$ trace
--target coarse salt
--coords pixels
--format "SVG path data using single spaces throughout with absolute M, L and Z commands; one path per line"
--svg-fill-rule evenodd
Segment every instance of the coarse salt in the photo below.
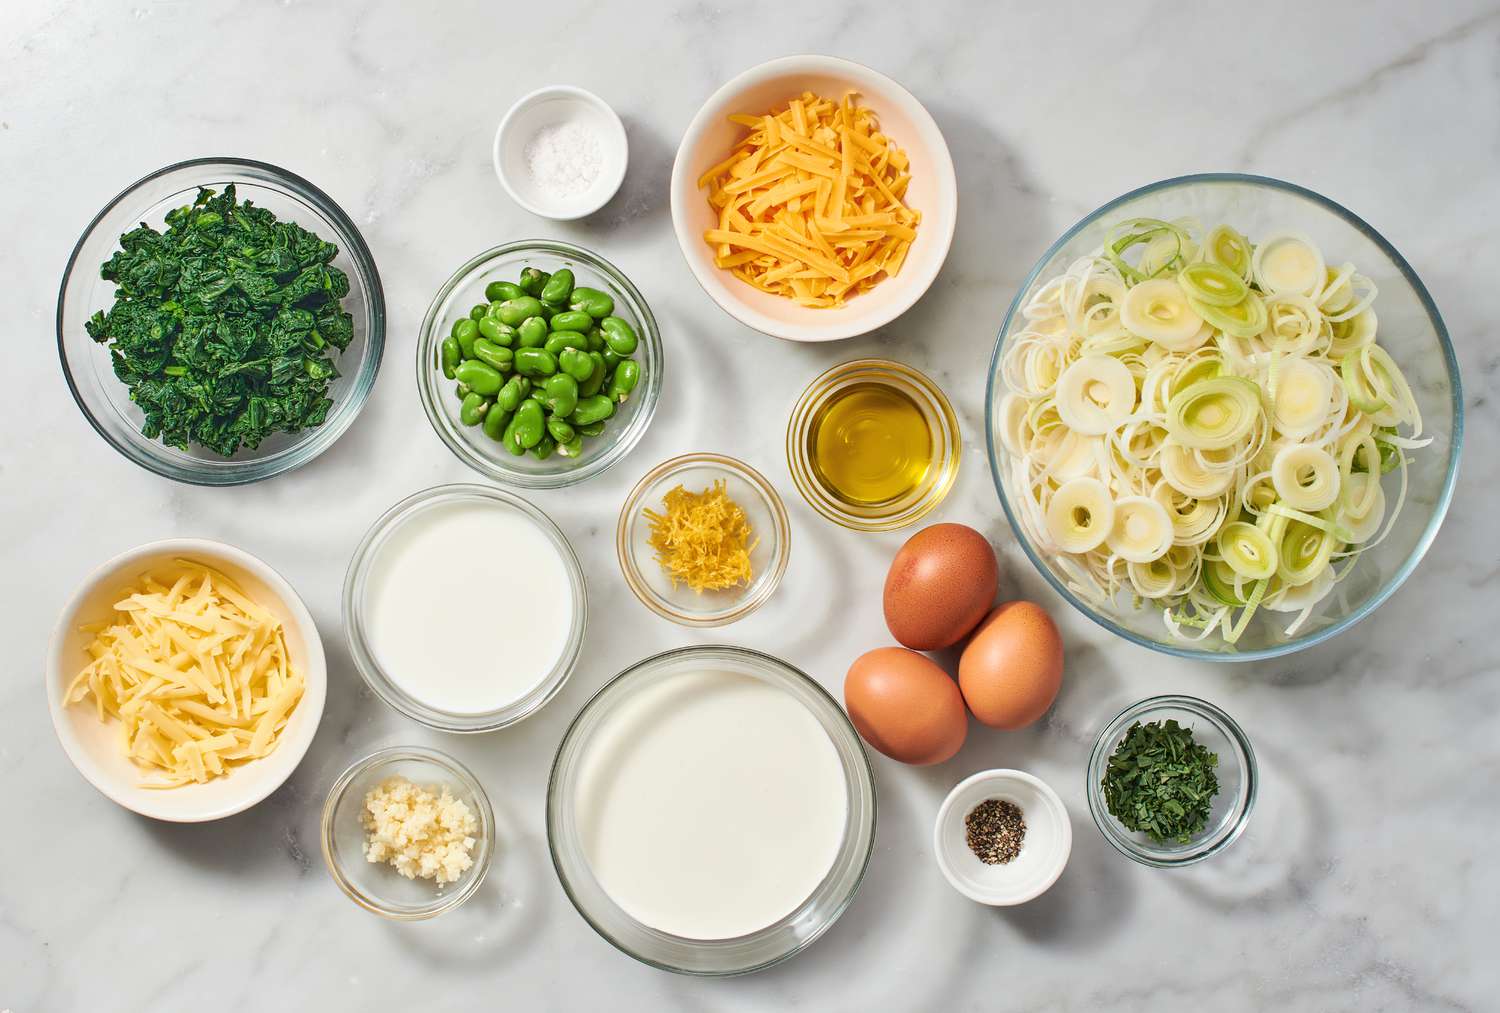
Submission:
M 524 155 L 529 176 L 538 189 L 551 200 L 564 200 L 587 191 L 598 178 L 603 167 L 602 150 L 596 135 L 577 122 L 570 121 L 541 128 L 526 144 Z

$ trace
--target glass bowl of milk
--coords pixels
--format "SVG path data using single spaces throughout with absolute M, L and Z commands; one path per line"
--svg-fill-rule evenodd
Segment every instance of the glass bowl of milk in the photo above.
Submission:
M 871 769 L 860 739 L 838 703 L 810 677 L 772 656 L 736 647 L 695 645 L 650 657 L 613 678 L 584 706 L 565 734 L 554 762 L 547 798 L 548 843 L 561 884 L 580 914 L 605 940 L 644 963 L 678 973 L 717 976 L 746 973 L 778 963 L 801 951 L 831 926 L 852 900 L 866 869 L 874 842 L 875 798 Z
M 547 516 L 522 498 L 492 487 L 463 484 L 436 487 L 412 495 L 387 510 L 371 527 L 354 554 L 344 584 L 343 619 L 353 661 L 372 690 L 393 708 L 428 726 L 452 732 L 483 732 L 514 724 L 538 710 L 562 688 L 580 653 L 586 622 L 585 577 L 568 539 Z

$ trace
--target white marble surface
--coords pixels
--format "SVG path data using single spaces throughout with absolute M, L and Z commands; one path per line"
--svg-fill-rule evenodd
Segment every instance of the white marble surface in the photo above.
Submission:
M 20 1013 L 152 1009 L 444 1009 L 991 1009 L 1494 1009 L 1500 974 L 1492 944 L 1500 879 L 1491 856 L 1500 793 L 1497 497 L 1496 221 L 1500 221 L 1500 8 L 1491 3 L 1268 3 L 1207 16 L 1182 5 L 920 5 L 701 3 L 630 14 L 624 5 L 548 3 L 523 36 L 499 25 L 505 4 L 78 2 L 15 0 L 0 7 L 0 270 L 5 354 L 0 516 L 5 526 L 0 758 L 0 1006 Z M 1328 645 L 1287 661 L 1245 667 L 1179 663 L 1110 639 L 1055 598 L 1019 552 L 996 503 L 979 435 L 985 363 L 1004 307 L 1037 254 L 1067 225 L 1103 200 L 1155 178 L 1204 169 L 1248 169 L 1297 180 L 1348 204 L 1386 234 L 1426 279 L 1454 334 L 1467 383 L 1469 441 L 1455 506 L 1426 563 L 1375 619 Z M 861 536 L 825 524 L 791 494 L 780 443 L 787 409 L 803 382 L 834 361 L 880 351 L 929 371 L 956 401 L 969 441 L 960 482 L 937 516 L 980 526 L 1001 551 L 1005 587 L 1055 606 L 1070 650 L 1066 688 L 1045 724 L 1020 734 L 974 732 L 960 756 L 936 769 L 910 770 L 877 756 L 880 834 L 868 881 L 841 922 L 797 960 L 746 979 L 695 982 L 639 966 L 596 937 L 564 898 L 549 865 L 541 820 L 545 774 L 563 725 L 595 688 L 629 662 L 676 644 L 721 640 L 773 650 L 836 689 L 852 656 L 888 640 L 879 612 L 879 581 L 901 535 Z M 635 278 L 664 324 L 669 370 L 659 416 L 625 463 L 574 492 L 534 495 L 574 540 L 595 578 L 587 655 L 562 695 L 524 726 L 484 737 L 453 738 L 419 729 L 370 696 L 349 661 L 337 613 L 340 579 L 358 536 L 383 507 L 417 488 L 471 477 L 428 430 L 413 386 L 413 336 L 431 293 L 462 257 L 500 241 L 543 234 L 595 246 Z M 127 464 L 91 432 L 66 394 L 53 344 L 55 286 L 78 230 L 119 187 L 165 162 L 230 153 L 281 163 L 326 188 L 359 222 L 382 270 L 391 322 L 385 369 L 356 427 L 309 468 L 253 487 L 218 491 L 175 485 Z M 674 245 L 664 195 L 676 139 L 701 100 L 730 74 L 793 48 L 851 56 L 897 77 L 932 109 L 958 163 L 963 217 L 948 264 L 926 299 L 882 334 L 821 349 L 780 344 L 736 325 L 699 292 Z M 251 812 L 208 826 L 161 826 L 114 807 L 74 774 L 52 736 L 40 683 L 45 636 L 67 593 L 97 561 L 144 540 L 189 533 L 233 541 L 279 566 L 309 602 L 330 651 L 330 702 L 316 742 L 290 784 Z M 388 925 L 351 905 L 325 875 L 317 844 L 318 810 L 330 780 L 351 759 L 388 742 L 435 742 L 474 765 L 494 798 L 504 837 L 489 884 L 465 909 L 427 925 Z M 699 448 L 744 456 L 788 488 L 795 544 L 784 588 L 762 612 L 722 633 L 690 633 L 646 614 L 617 577 L 609 535 L 626 486 L 661 458 Z M 1213 698 L 1243 722 L 1263 761 L 1262 801 L 1247 836 L 1221 859 L 1179 874 L 1139 868 L 1109 849 L 1090 822 L 1082 794 L 1087 743 L 1116 699 L 1175 689 Z M 1072 865 L 1049 895 L 1019 910 L 978 908 L 944 884 L 929 853 L 929 825 L 943 793 L 966 773 L 999 764 L 1028 768 L 1057 786 L 1073 813 Z M 490 172 L 489 142 L 500 113 L 521 92 L 554 80 L 596 89 L 625 117 L 634 157 L 622 193 L 589 222 L 562 226 L 533 219 L 507 199 Z

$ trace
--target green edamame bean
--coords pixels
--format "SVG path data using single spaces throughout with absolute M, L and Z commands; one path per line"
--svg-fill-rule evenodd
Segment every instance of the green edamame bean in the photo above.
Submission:
M 487 304 L 475 304 L 469 313 L 469 319 L 476 321 L 482 318 L 486 313 L 488 309 Z
M 574 347 L 563 347 L 557 356 L 559 369 L 581 383 L 589 378 L 594 370 L 594 363 L 591 357 L 584 351 Z
M 589 397 L 599 393 L 609 373 L 609 368 L 606 364 L 601 353 L 597 352 L 590 352 L 591 372 L 588 378 L 580 382 L 580 397 Z
M 602 351 L 607 347 L 602 333 L 596 326 L 589 329 L 586 335 L 588 342 L 588 350 L 592 352 L 597 352 Z
M 542 438 L 532 450 L 533 455 L 540 460 L 545 460 L 556 450 L 557 446 L 555 440 L 548 434 L 544 433 Z
M 479 424 L 484 417 L 490 406 L 490 401 L 478 393 L 472 391 L 465 397 L 460 410 L 460 420 L 463 425 L 472 426 Z
M 462 317 L 456 320 L 455 320 L 450 330 L 450 335 L 456 339 L 459 335 L 461 326 L 465 320 L 470 319 L 467 317 Z
M 556 372 L 557 364 L 555 356 L 543 348 L 521 348 L 514 353 L 514 363 L 516 371 L 524 376 L 535 378 L 550 376 Z
M 486 316 L 477 323 L 479 335 L 500 346 L 509 347 L 514 343 L 516 332 L 514 328 L 501 322 L 495 316 Z
M 539 300 L 531 296 L 524 296 L 504 301 L 495 315 L 504 323 L 512 326 L 516 326 L 529 317 L 540 315 L 542 311 L 542 305 Z
M 614 305 L 613 298 L 606 293 L 597 289 L 579 286 L 573 289 L 569 302 L 569 309 L 586 312 L 597 321 L 613 313 Z
M 474 345 L 475 358 L 503 374 L 510 372 L 513 368 L 513 354 L 512 349 L 500 346 L 482 337 L 475 340 Z
M 599 353 L 608 370 L 613 370 L 624 358 L 618 354 L 611 348 L 606 347 Z
M 462 360 L 462 352 L 458 341 L 455 337 L 449 336 L 442 341 L 440 349 L 441 368 L 445 378 L 451 380 L 455 378 L 455 369 Z
M 533 296 L 539 296 L 550 277 L 549 273 L 534 267 L 527 267 L 521 272 L 518 284 L 525 294 Z
M 640 365 L 633 360 L 623 360 L 617 366 L 609 383 L 606 394 L 611 400 L 623 402 L 638 384 L 640 377 Z
M 467 384 L 460 382 L 455 386 L 455 396 L 461 401 L 466 398 L 471 391 Z
M 583 440 L 581 436 L 575 435 L 572 440 L 558 443 L 557 452 L 562 456 L 570 458 L 574 458 L 580 456 L 582 452 Z
M 502 281 L 494 281 L 487 285 L 484 292 L 485 298 L 491 302 L 502 301 L 519 298 L 528 294 L 520 286 L 513 283 Z
M 578 383 L 570 376 L 564 373 L 558 373 L 547 378 L 542 384 L 545 395 L 542 404 L 554 415 L 565 419 L 578 407 L 579 397 Z
M 564 418 L 555 415 L 548 417 L 546 424 L 548 432 L 560 446 L 568 443 L 576 438 L 576 430 Z
M 545 344 L 549 330 L 547 323 L 543 317 L 537 315 L 526 319 L 517 327 L 518 345 L 523 348 L 534 348 L 541 347 Z
M 525 400 L 517 409 L 512 420 L 515 441 L 523 450 L 535 447 L 545 435 L 545 417 L 542 405 L 535 401 Z
M 574 411 L 569 418 L 569 422 L 577 427 L 606 420 L 614 414 L 615 408 L 615 402 L 602 395 L 595 395 L 591 397 L 580 399 Z
M 486 397 L 494 396 L 503 387 L 504 380 L 499 371 L 490 365 L 477 359 L 469 359 L 461 363 L 455 371 L 456 378 L 461 382 L 467 384 L 473 393 Z
M 634 353 L 639 342 L 636 333 L 629 323 L 618 317 L 606 316 L 599 325 L 608 347 L 622 357 L 628 357 Z
M 472 358 L 473 354 L 472 350 L 473 342 L 479 335 L 477 321 L 465 318 L 459 321 L 454 325 L 453 336 L 458 342 L 464 358 Z
M 555 356 L 559 356 L 564 348 L 572 348 L 581 350 L 586 349 L 587 341 L 586 336 L 580 333 L 572 331 L 552 331 L 543 347 Z
M 487 410 L 483 420 L 483 432 L 490 438 L 499 442 L 502 438 L 504 431 L 512 416 L 512 412 L 503 408 L 498 401 Z
M 587 424 L 574 426 L 575 430 L 580 436 L 587 437 L 597 437 L 605 430 L 605 423 L 602 421 Z
M 586 312 L 568 310 L 555 314 L 548 324 L 553 332 L 565 331 L 588 332 L 594 325 L 594 321 Z
M 516 437 L 517 423 L 514 413 L 501 434 L 501 444 L 511 453 L 518 456 L 524 454 L 525 448 L 520 445 Z
M 550 322 L 552 318 L 563 312 L 567 311 L 566 304 L 542 301 L 542 316 Z
M 542 288 L 539 296 L 544 302 L 566 303 L 573 291 L 574 285 L 574 274 L 570 269 L 562 268 L 553 273 Z
M 496 403 L 507 411 L 514 412 L 524 398 L 529 394 L 531 387 L 530 381 L 525 377 L 517 375 L 509 378 L 496 396 Z

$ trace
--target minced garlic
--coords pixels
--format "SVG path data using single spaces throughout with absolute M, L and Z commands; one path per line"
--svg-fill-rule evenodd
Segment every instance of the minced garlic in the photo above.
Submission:
M 469 807 L 461 800 L 454 797 L 448 785 L 441 786 L 438 793 L 398 776 L 388 778 L 366 794 L 360 820 L 367 833 L 365 856 L 370 863 L 386 862 L 407 878 L 433 879 L 439 887 L 455 881 L 474 864 L 470 854 L 476 843 L 477 820 Z
M 679 582 L 685 583 L 695 591 L 720 590 L 751 582 L 752 576 L 750 554 L 759 540 L 751 541 L 752 528 L 742 508 L 727 495 L 725 480 L 718 480 L 702 492 L 690 492 L 680 485 L 667 492 L 663 499 L 665 515 L 646 508 L 643 513 L 650 523 L 649 543 L 656 552 L 656 558 L 675 588 Z

